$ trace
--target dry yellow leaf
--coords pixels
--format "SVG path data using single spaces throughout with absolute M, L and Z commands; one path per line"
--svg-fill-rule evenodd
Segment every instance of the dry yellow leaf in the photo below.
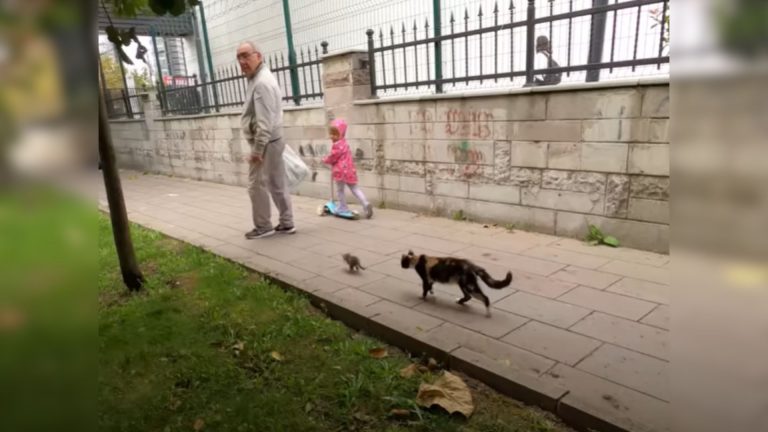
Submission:
M 410 364 L 410 365 L 400 370 L 400 376 L 404 378 L 410 378 L 419 372 L 419 365 L 415 364 Z
M 384 358 L 388 356 L 388 352 L 386 348 L 375 348 L 368 351 L 371 357 L 375 358 L 380 359 Z
M 282 355 L 278 352 L 277 351 L 273 351 L 272 353 L 271 351 L 271 357 L 277 361 L 283 361 L 284 359 Z
M 196 419 L 193 425 L 193 428 L 195 431 L 199 431 L 203 429 L 205 425 L 205 421 L 199 418 L 197 419 Z
M 461 378 L 446 371 L 433 385 L 421 383 L 416 399 L 418 404 L 427 408 L 437 405 L 444 409 L 450 414 L 458 412 L 466 417 L 470 417 L 474 410 L 471 392 L 466 384 Z

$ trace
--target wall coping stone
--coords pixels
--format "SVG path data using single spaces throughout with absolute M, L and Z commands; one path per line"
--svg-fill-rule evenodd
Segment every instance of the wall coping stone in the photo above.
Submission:
M 630 79 L 591 83 L 576 83 L 524 88 L 479 90 L 452 93 L 421 95 L 411 95 L 387 97 L 380 99 L 355 100 L 354 105 L 364 105 L 403 102 L 425 101 L 436 100 L 469 98 L 505 95 L 522 95 L 529 94 L 592 90 L 629 87 L 669 85 L 671 79 L 667 77 Z

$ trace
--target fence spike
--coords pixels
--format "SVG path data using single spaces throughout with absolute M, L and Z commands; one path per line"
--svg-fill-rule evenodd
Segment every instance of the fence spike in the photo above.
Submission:
M 465 20 L 468 20 L 469 19 L 468 10 L 469 9 L 465 8 Z
M 482 4 L 481 6 L 480 4 L 479 9 L 478 17 L 482 18 L 483 14 L 482 9 Z
M 319 60 L 319 51 L 316 45 L 315 47 L 315 60 Z
M 510 4 L 508 9 L 512 14 L 515 9 L 514 1 L 512 0 L 510 0 Z
M 417 26 L 416 21 L 414 18 L 413 28 L 414 32 L 417 31 Z
M 305 61 L 304 57 L 304 47 L 301 47 L 300 50 L 300 58 L 302 63 L 306 62 Z
M 496 16 L 497 15 L 499 11 L 498 6 L 498 2 L 497 0 L 494 4 L 494 8 L 493 12 Z
M 450 23 L 454 23 L 455 21 L 453 12 L 451 12 L 450 17 L 449 23 L 450 21 Z

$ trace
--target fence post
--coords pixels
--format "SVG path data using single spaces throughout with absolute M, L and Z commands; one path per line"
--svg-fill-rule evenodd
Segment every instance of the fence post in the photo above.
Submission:
M 165 98 L 166 98 L 165 89 L 163 78 L 162 70 L 160 62 L 156 37 L 156 31 L 153 25 L 150 29 L 155 57 L 158 75 L 158 88 L 159 100 L 162 114 L 165 114 L 166 109 Z
M 590 46 L 589 51 L 588 64 L 594 64 L 601 63 L 602 59 L 606 26 L 607 12 L 592 14 L 590 34 Z M 596 82 L 600 80 L 600 69 L 591 69 L 587 71 L 586 82 Z M 592 0 L 592 8 L 607 6 L 609 0 Z
M 283 8 L 288 48 L 289 69 L 291 81 L 291 87 L 293 95 L 293 100 L 295 105 L 300 105 L 300 94 L 298 74 L 295 49 L 294 48 L 292 30 L 289 4 L 289 0 L 283 0 Z
M 535 57 L 535 26 L 534 21 L 536 17 L 535 8 L 535 0 L 528 0 L 527 19 L 527 33 L 526 66 L 526 85 L 533 85 L 534 81 Z
M 216 77 L 214 73 L 212 62 L 211 52 L 208 35 L 204 9 L 202 0 L 199 4 L 201 20 L 201 25 L 203 32 L 205 47 L 208 65 L 208 71 L 210 75 L 210 80 L 212 84 L 214 103 L 216 107 L 216 112 L 220 112 L 218 93 L 216 86 Z
M 442 71 L 442 58 L 441 39 L 436 40 L 434 45 L 435 55 L 435 75 L 436 83 L 435 87 L 436 93 L 443 93 L 443 85 L 442 80 L 443 76 Z M 433 0 L 433 6 L 434 38 L 440 38 L 442 33 L 441 28 L 441 4 L 440 0 Z
M 375 97 L 377 92 L 376 93 L 375 70 L 374 39 L 373 41 L 374 30 L 369 29 L 365 32 L 368 38 L 368 64 L 370 80 L 371 95 Z

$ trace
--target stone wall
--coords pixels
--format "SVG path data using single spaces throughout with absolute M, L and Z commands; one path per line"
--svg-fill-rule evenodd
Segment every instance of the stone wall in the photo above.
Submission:
M 367 100 L 367 74 L 360 73 L 361 62 L 356 62 L 353 55 L 332 57 L 325 65 L 325 107 L 285 109 L 285 139 L 317 173 L 313 182 L 310 178 L 299 187 L 299 194 L 323 198 L 329 197 L 329 170 L 319 161 L 330 150 L 326 127 L 329 118 L 344 117 L 350 124 L 347 136 L 358 163 L 360 183 L 368 197 L 378 205 L 514 226 L 518 228 L 583 239 L 590 223 L 619 238 L 625 246 L 664 252 L 669 250 L 669 85 L 660 83 L 616 85 L 610 87 L 564 86 L 547 89 L 518 89 L 502 95 L 475 96 L 461 95 L 389 100 Z M 146 121 L 112 121 L 117 154 L 122 167 L 229 184 L 245 185 L 247 180 L 247 145 L 240 137 L 238 115 L 228 114 L 162 119 L 150 108 Z

